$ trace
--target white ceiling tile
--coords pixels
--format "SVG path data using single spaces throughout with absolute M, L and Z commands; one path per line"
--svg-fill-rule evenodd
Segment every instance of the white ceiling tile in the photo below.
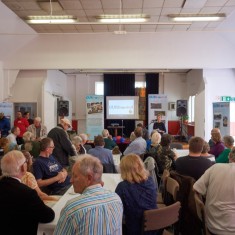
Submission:
M 127 30 L 134 29 L 138 29 L 139 30 L 140 29 L 140 25 L 126 25 L 123 27 Z
M 66 12 L 65 10 L 66 14 L 76 16 L 77 18 L 86 17 L 85 11 L 83 10 L 66 10 Z
M 225 13 L 228 17 L 232 12 L 235 12 L 235 6 L 233 7 L 225 7 L 221 8 L 219 12 L 221 13 Z
M 142 28 L 141 27 L 140 32 L 155 32 L 155 28 L 148 29 Z
M 190 26 L 191 25 L 174 25 L 172 29 L 172 31 L 187 31 Z
M 191 14 L 195 14 L 199 13 L 201 9 L 199 8 L 182 8 L 181 12 L 179 13 L 183 13 L 186 14 L 184 13 Z
M 172 28 L 167 29 L 169 28 L 158 28 L 157 27 L 156 32 L 167 32 L 172 31 Z
M 91 26 L 93 30 L 107 30 L 108 29 L 107 25 L 93 25 Z
M 168 7 L 170 8 L 163 8 L 161 14 L 161 15 L 165 16 L 163 15 L 172 14 L 176 14 L 180 13 L 181 9 L 182 8 L 172 8 Z
M 122 3 L 123 8 L 142 8 L 143 6 L 143 1 L 141 0 L 122 0 L 123 4 Z
M 99 0 L 80 0 L 82 5 L 83 9 L 101 9 L 102 7 L 101 1 Z
M 76 28 L 74 29 L 62 29 L 60 30 L 64 33 L 78 33 L 79 32 Z
M 214 6 L 212 7 L 217 6 L 222 6 L 229 0 L 207 0 L 206 5 L 205 3 L 205 7 L 208 6 Z
M 104 14 L 119 14 L 120 13 L 120 9 L 116 8 L 115 9 L 113 8 L 105 8 L 104 10 Z
M 191 28 L 202 28 L 207 26 L 208 24 L 208 22 L 193 22 L 190 27 Z
M 181 8 L 183 4 L 184 0 L 166 0 L 168 1 L 164 1 L 164 5 L 162 6 L 166 7 L 175 8 L 173 7 Z
M 210 27 L 206 27 L 202 30 L 205 31 L 211 31 L 211 32 L 215 31 L 216 28 L 211 27 L 210 29 Z
M 59 1 L 61 5 L 63 8 L 69 10 L 67 9 L 76 10 L 82 10 L 82 6 L 80 2 L 80 1 L 75 0 L 71 1 L 67 0 L 61 0 Z
M 142 8 L 124 8 L 122 11 L 123 14 L 142 14 Z
M 235 6 L 235 0 L 230 0 L 224 5 L 229 6 Z
M 91 28 L 92 30 L 91 25 L 75 25 L 76 29 L 79 30 L 91 30 Z
M 142 13 L 145 14 L 151 15 L 155 15 L 159 16 L 161 12 L 161 8 L 144 8 Z
M 140 28 L 143 29 L 155 29 L 156 27 L 156 25 L 140 25 Z
M 59 25 L 59 28 L 62 30 L 71 30 L 69 29 L 73 30 L 77 30 L 76 29 L 75 25 Z
M 221 7 L 203 7 L 205 8 L 201 9 L 200 13 L 206 14 L 207 13 L 211 14 L 212 13 L 218 13 L 220 11 Z
M 89 10 L 85 10 L 86 15 L 89 17 L 93 17 L 101 15 L 105 14 L 104 13 L 102 9 L 91 9 Z
M 151 8 L 162 7 L 164 2 L 164 0 L 144 0 L 143 8 Z
M 174 27 L 171 25 L 157 25 L 157 29 L 171 29 Z
M 116 0 L 101 0 L 103 8 L 109 8 L 107 9 L 112 8 L 120 8 L 120 1 Z

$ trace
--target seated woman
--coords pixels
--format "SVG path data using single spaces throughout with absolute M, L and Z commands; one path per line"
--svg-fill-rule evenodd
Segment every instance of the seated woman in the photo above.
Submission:
M 202 148 L 201 156 L 203 157 L 210 158 L 214 157 L 214 155 L 212 154 L 207 153 L 209 152 L 210 148 L 209 144 L 205 141 L 204 140 L 203 150 Z
M 152 135 L 151 138 L 151 145 L 149 150 L 148 153 L 149 154 L 156 160 L 157 155 L 159 151 L 159 148 L 161 148 L 160 141 L 161 143 L 161 137 L 160 133 L 159 133 L 155 131 Z
M 24 184 L 33 189 L 36 190 L 37 193 L 40 198 L 44 201 L 56 201 L 60 198 L 56 196 L 49 196 L 43 192 L 41 190 L 38 186 L 37 182 L 34 176 L 31 172 L 32 166 L 32 157 L 29 152 L 28 152 L 24 150 L 22 152 L 24 155 L 26 159 L 27 165 L 27 171 L 25 175 L 23 176 L 21 180 Z
M 124 209 L 124 216 L 126 228 L 126 235 L 137 235 L 141 234 L 143 214 L 144 210 L 155 209 L 157 208 L 156 201 L 156 190 L 157 190 L 152 178 L 149 176 L 149 172 L 145 168 L 143 163 L 139 156 L 135 154 L 128 154 L 122 158 L 120 165 L 121 175 L 123 181 L 119 183 L 115 191 L 120 197 L 122 201 Z
M 170 145 L 172 142 L 172 136 L 169 134 L 164 134 L 161 138 L 161 143 L 160 141 L 161 148 L 158 148 L 158 150 L 155 159 L 156 160 L 159 171 L 159 174 L 162 174 L 165 169 L 170 170 L 168 171 L 175 170 L 175 161 L 177 158 L 177 157 L 176 153 L 172 150 L 171 151 Z
M 216 163 L 229 163 L 229 154 L 231 151 L 234 145 L 234 138 L 231 136 L 227 135 L 223 137 L 223 141 L 226 148 L 223 151 L 217 158 L 216 161 Z
M 223 145 L 221 134 L 218 132 L 212 132 L 211 134 L 211 138 L 214 144 L 210 149 L 209 153 L 214 155 L 215 157 L 215 159 L 222 153 L 225 148 L 224 143 Z

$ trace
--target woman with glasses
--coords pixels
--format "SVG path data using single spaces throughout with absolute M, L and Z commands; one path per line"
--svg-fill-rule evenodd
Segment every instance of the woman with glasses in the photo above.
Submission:
M 22 152 L 26 158 L 27 170 L 26 174 L 23 176 L 21 180 L 24 184 L 33 189 L 36 190 L 36 191 L 38 195 L 44 202 L 47 201 L 57 201 L 58 199 L 58 197 L 50 196 L 43 192 L 41 190 L 38 186 L 37 182 L 34 176 L 31 172 L 32 168 L 32 157 L 29 152 L 28 152 L 24 150 Z

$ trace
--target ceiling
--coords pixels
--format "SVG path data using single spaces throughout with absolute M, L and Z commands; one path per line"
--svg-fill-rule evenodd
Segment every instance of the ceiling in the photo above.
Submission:
M 226 30 L 229 30 L 225 22 L 230 20 L 230 24 L 234 31 L 234 24 L 231 24 L 231 16 L 235 11 L 235 0 L 62 0 L 52 1 L 54 8 L 52 15 L 72 15 L 78 18 L 80 24 L 58 25 L 53 24 L 41 25 L 29 25 L 38 33 L 103 33 L 119 31 L 126 31 L 127 33 L 136 32 L 188 31 L 214 31 L 223 30 L 223 25 L 226 25 Z M 49 0 L 2 0 L 3 3 L 22 19 L 24 19 L 28 16 L 33 15 L 50 15 L 50 7 Z M 95 17 L 102 14 L 120 14 L 120 12 L 123 14 L 146 14 L 150 16 L 150 24 L 114 25 L 109 25 L 105 24 L 99 25 L 94 24 L 97 22 Z M 217 22 L 197 22 L 186 24 L 175 24 L 166 16 L 169 14 L 178 14 L 181 13 L 205 14 L 220 13 L 225 13 L 227 17 L 225 20 Z

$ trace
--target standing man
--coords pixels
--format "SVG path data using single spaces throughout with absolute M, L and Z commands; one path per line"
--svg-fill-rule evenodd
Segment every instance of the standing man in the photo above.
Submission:
M 20 151 L 14 150 L 9 152 L 2 158 L 1 163 L 1 167 L 3 176 L 0 180 L 0 210 L 2 215 L 0 222 L 0 234 L 15 235 L 15 234 L 36 235 L 37 231 L 38 223 L 48 223 L 53 220 L 55 215 L 53 210 L 44 204 L 42 200 L 39 197 L 36 191 L 21 183 L 21 179 L 25 174 L 27 170 L 27 164 L 26 159 Z
M 80 194 L 82 194 L 68 202 L 61 212 L 60 217 L 55 229 L 54 235 L 75 234 L 85 235 L 89 234 L 104 235 L 122 235 L 122 220 L 123 208 L 121 200 L 117 194 L 104 189 L 103 187 L 102 176 L 103 168 L 101 162 L 96 158 L 90 155 L 81 155 L 73 167 L 72 174 L 72 182 L 75 192 Z
M 67 170 L 62 167 L 61 165 L 55 158 L 52 154 L 53 150 L 55 147 L 52 139 L 50 138 L 45 138 L 40 143 L 41 147 L 41 151 L 35 162 L 33 164 L 33 171 L 39 187 L 44 187 L 46 192 L 51 195 L 62 195 L 67 191 L 71 184 L 70 183 L 70 179 L 68 176 Z
M 25 133 L 29 125 L 28 121 L 27 120 L 27 119 L 22 117 L 22 114 L 19 110 L 16 115 L 17 117 L 14 122 L 14 126 L 19 127 L 20 131 L 19 137 L 18 135 L 17 137 L 17 141 L 18 145 L 24 144 L 23 143 L 23 138 L 22 138 L 24 133 Z
M 47 129 L 45 125 L 41 124 L 41 119 L 40 117 L 36 117 L 34 120 L 34 123 L 29 126 L 27 130 L 33 134 L 33 138 L 38 141 L 42 141 L 40 140 L 44 138 L 47 137 Z
M 5 117 L 3 112 L 1 112 L 0 115 L 0 139 L 1 137 L 5 137 L 9 134 L 10 128 L 10 123 L 9 119 Z
M 227 164 L 219 163 L 214 165 L 205 172 L 194 185 L 193 187 L 196 192 L 206 197 L 206 202 L 205 206 L 206 212 L 206 220 L 207 226 L 210 232 L 214 234 L 218 234 L 235 235 L 235 226 L 234 222 L 235 218 L 235 205 L 234 201 L 235 195 L 235 186 L 234 182 L 235 168 L 235 148 L 233 148 L 229 154 L 229 163 Z
M 69 120 L 65 118 L 63 118 L 62 120 L 61 118 L 61 123 L 57 125 L 58 126 L 50 130 L 49 134 L 48 132 L 48 137 L 49 137 L 53 140 L 55 147 L 53 151 L 53 154 L 57 159 L 63 167 L 69 167 L 69 156 L 75 156 L 76 154 L 75 150 L 74 149 L 67 133 L 67 131 L 71 126 L 71 124 Z
M 192 137 L 189 141 L 189 154 L 188 156 L 182 157 L 177 158 L 176 163 L 176 171 L 180 174 L 190 176 L 197 180 L 201 177 L 208 168 L 212 166 L 212 162 L 208 159 L 204 157 L 201 156 L 202 148 L 203 150 L 204 140 L 200 137 Z

